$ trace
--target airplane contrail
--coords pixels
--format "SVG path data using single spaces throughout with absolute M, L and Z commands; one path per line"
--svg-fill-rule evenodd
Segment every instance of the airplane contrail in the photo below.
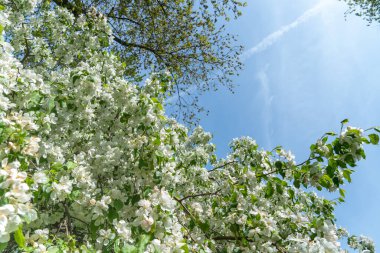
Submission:
M 311 18 L 315 16 L 332 1 L 323 0 L 321 1 L 311 8 L 307 10 L 293 22 L 287 25 L 282 26 L 280 29 L 272 33 L 260 41 L 258 44 L 244 52 L 242 56 L 244 60 L 259 52 L 266 50 L 267 48 L 271 46 L 277 41 L 285 34 L 291 30 L 295 28 L 301 24 L 307 21 Z

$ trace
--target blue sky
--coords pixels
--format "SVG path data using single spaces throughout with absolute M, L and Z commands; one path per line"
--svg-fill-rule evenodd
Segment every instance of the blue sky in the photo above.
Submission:
M 380 23 L 367 26 L 366 22 L 355 16 L 343 16 L 348 6 L 337 0 L 248 0 L 248 7 L 243 10 L 243 15 L 240 19 L 229 24 L 229 30 L 239 35 L 239 42 L 246 47 L 246 53 L 244 57 L 245 67 L 240 76 L 235 78 L 235 95 L 223 89 L 215 93 L 210 93 L 202 97 L 202 104 L 210 111 L 209 115 L 202 117 L 201 124 L 206 130 L 212 132 L 214 136 L 213 142 L 217 145 L 218 154 L 223 157 L 228 151 L 228 144 L 233 138 L 241 136 L 251 136 L 266 150 L 278 145 L 291 150 L 296 156 L 297 161 L 302 161 L 307 157 L 310 144 L 327 131 L 339 131 L 341 119 L 350 118 L 350 125 L 364 128 L 380 125 L 380 49 Z M 346 186 L 347 194 L 346 202 L 337 208 L 338 224 L 348 228 L 351 233 L 369 235 L 380 247 L 380 146 L 366 148 L 368 160 L 360 162 L 353 177 L 353 183 Z

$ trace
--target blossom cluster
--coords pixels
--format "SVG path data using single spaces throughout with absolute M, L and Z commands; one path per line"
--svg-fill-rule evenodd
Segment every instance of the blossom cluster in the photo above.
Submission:
M 112 42 L 112 34 L 105 18 L 91 9 L 84 15 L 74 15 L 70 10 L 55 6 L 48 1 L 16 0 L 0 0 L 0 27 L 3 33 L 0 45 L 0 155 L 2 162 L 0 173 L 0 249 L 27 252 L 305 252 L 344 252 L 339 243 L 340 237 L 348 237 L 351 247 L 363 251 L 374 252 L 373 243 L 366 238 L 340 233 L 335 224 L 334 208 L 337 203 L 321 197 L 306 188 L 338 191 L 344 197 L 342 186 L 350 177 L 356 162 L 365 157 L 363 143 L 377 144 L 379 138 L 375 133 L 368 135 L 359 129 L 349 127 L 339 135 L 329 133 L 312 145 L 309 159 L 298 165 L 292 153 L 279 147 L 271 151 L 261 150 L 253 139 L 246 137 L 232 140 L 230 154 L 224 159 L 217 159 L 211 135 L 198 126 L 191 131 L 166 115 L 163 106 L 166 87 L 171 85 L 166 74 L 153 74 L 143 86 L 134 85 L 124 79 L 125 64 L 107 48 Z

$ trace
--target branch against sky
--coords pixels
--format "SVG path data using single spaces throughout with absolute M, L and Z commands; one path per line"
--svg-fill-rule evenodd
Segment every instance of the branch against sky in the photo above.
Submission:
M 370 23 L 375 22 L 380 22 L 380 1 L 378 0 L 341 0 L 348 3 L 349 8 L 346 13 L 347 14 L 354 14 L 361 17 Z

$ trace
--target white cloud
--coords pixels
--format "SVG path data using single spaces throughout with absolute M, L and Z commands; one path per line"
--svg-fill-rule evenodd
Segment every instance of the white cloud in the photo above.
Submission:
M 273 116 L 272 108 L 272 104 L 274 97 L 272 93 L 269 80 L 268 75 L 269 64 L 268 64 L 257 73 L 256 77 L 260 84 L 259 91 L 257 95 L 258 101 L 262 101 L 261 112 L 261 122 L 262 122 L 265 144 L 266 147 L 270 148 L 272 147 L 272 143 L 271 139 L 273 131 L 272 128 L 272 114 Z
M 280 29 L 272 33 L 260 41 L 258 44 L 251 48 L 246 51 L 243 55 L 243 60 L 247 59 L 248 58 L 257 53 L 265 50 L 271 46 L 276 42 L 285 34 L 291 30 L 295 28 L 301 24 L 307 21 L 311 18 L 315 16 L 320 13 L 322 9 L 326 7 L 332 1 L 326 0 L 321 0 L 321 1 L 311 8 L 307 10 L 293 22 L 287 25 L 282 26 Z

